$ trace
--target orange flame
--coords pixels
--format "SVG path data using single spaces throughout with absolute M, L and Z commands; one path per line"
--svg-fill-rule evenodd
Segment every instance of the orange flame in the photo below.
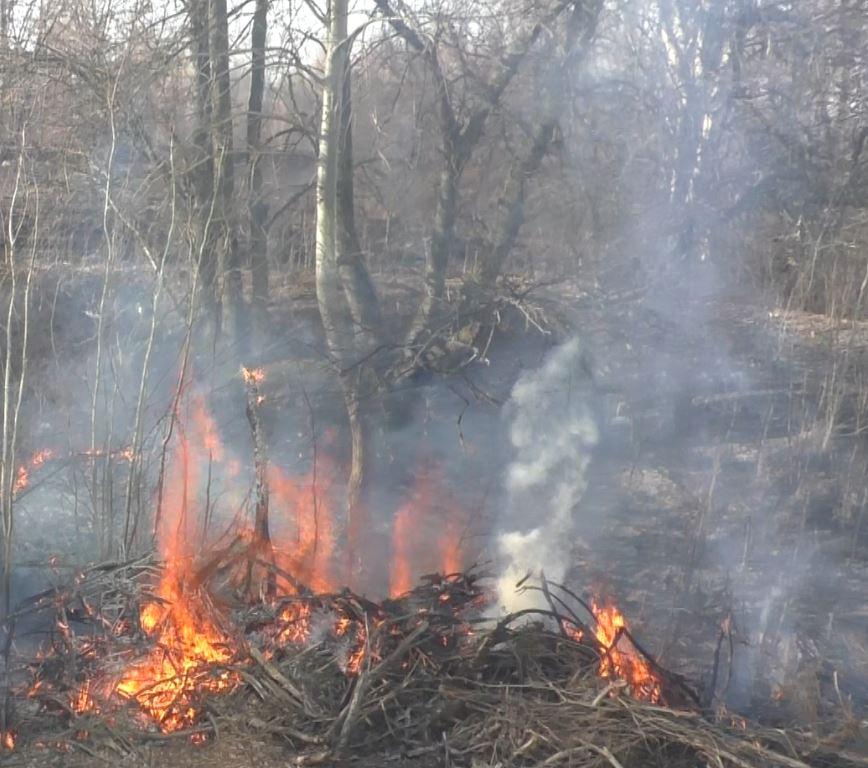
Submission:
M 414 528 L 413 514 L 415 510 L 411 502 L 401 507 L 396 514 L 393 522 L 392 547 L 392 566 L 389 589 L 390 596 L 397 597 L 406 593 L 412 588 L 412 580 L 410 543 Z
M 635 647 L 625 633 L 627 626 L 624 616 L 614 605 L 600 606 L 596 601 L 592 601 L 591 606 L 596 622 L 595 637 L 605 652 L 600 661 L 599 673 L 602 678 L 619 678 L 627 681 L 634 696 L 656 703 L 661 701 L 661 687 L 659 678 L 652 668 L 650 663 Z
M 206 460 L 210 459 L 216 462 L 222 462 L 224 455 L 224 450 L 217 426 L 207 407 L 203 396 L 197 393 L 193 398 L 191 413 L 192 439 L 193 444 L 202 450 Z
M 128 668 L 115 688 L 122 697 L 134 700 L 167 732 L 178 730 L 194 722 L 199 712 L 196 701 L 202 693 L 225 690 L 234 685 L 235 679 L 231 673 L 218 668 L 232 658 L 232 647 L 227 636 L 215 624 L 191 585 L 195 575 L 192 564 L 198 524 L 196 500 L 199 490 L 200 467 L 206 451 L 209 457 L 222 457 L 222 447 L 214 423 L 201 398 L 195 397 L 191 409 L 191 433 L 197 442 L 191 444 L 183 427 L 179 427 L 171 461 L 168 466 L 162 516 L 159 522 L 158 543 L 166 563 L 157 592 L 161 604 L 149 603 L 142 607 L 139 618 L 142 630 L 155 636 L 154 647 L 147 657 Z
M 16 733 L 12 730 L 5 730 L 0 737 L 0 744 L 2 748 L 9 751 L 14 751 L 16 744 Z
M 441 553 L 440 572 L 446 575 L 457 573 L 462 570 L 463 560 L 461 533 L 459 528 L 458 509 L 455 505 L 451 505 L 448 514 L 447 520 L 441 537 L 440 546 Z
M 193 723 L 200 712 L 195 702 L 201 694 L 226 690 L 234 686 L 236 679 L 234 674 L 219 667 L 231 660 L 232 653 L 228 638 L 215 627 L 210 617 L 203 610 L 197 610 L 188 594 L 183 591 L 171 564 L 166 570 L 160 591 L 163 598 L 170 601 L 167 615 L 160 625 L 159 637 L 152 652 L 141 662 L 129 668 L 117 685 L 117 692 L 125 698 L 133 699 L 167 732 L 178 730 Z M 141 619 L 143 626 L 150 623 L 154 611 L 148 606 L 144 606 Z
M 319 462 L 316 485 L 311 475 L 293 478 L 276 466 L 269 466 L 269 484 L 271 507 L 271 535 L 278 566 L 315 591 L 324 592 L 334 589 L 333 559 L 335 540 L 331 483 L 332 467 L 322 458 Z M 295 589 L 285 583 L 284 590 L 291 594 Z
M 71 702 L 71 708 L 78 714 L 83 714 L 92 711 L 97 711 L 96 701 L 92 698 L 90 690 L 90 682 L 86 681 L 83 686 L 76 691 Z
M 310 632 L 311 605 L 305 601 L 287 605 L 281 612 L 279 618 L 284 624 L 276 638 L 279 643 L 289 642 L 299 644 L 306 641 Z
M 15 480 L 13 484 L 13 493 L 18 494 L 29 486 L 30 479 L 30 473 L 40 467 L 55 456 L 55 452 L 50 449 L 43 449 L 33 454 L 26 463 L 18 467 Z
M 445 488 L 446 484 L 437 470 L 428 469 L 418 474 L 408 500 L 400 506 L 393 519 L 392 544 L 392 558 L 389 589 L 390 596 L 395 597 L 406 593 L 413 587 L 413 576 L 436 570 L 444 574 L 456 573 L 462 569 L 465 554 L 462 547 L 461 530 L 467 521 L 467 514 Z M 432 548 L 431 542 L 436 542 Z

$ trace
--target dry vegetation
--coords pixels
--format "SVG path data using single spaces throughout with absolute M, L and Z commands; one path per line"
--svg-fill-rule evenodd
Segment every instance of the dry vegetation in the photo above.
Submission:
M 857 1 L 651 0 L 345 1 L 227 0 L 0 0 L 0 281 L 2 632 L 0 758 L 21 764 L 327 762 L 342 759 L 455 766 L 864 766 L 868 692 L 866 375 L 868 262 L 866 4 Z M 578 335 L 588 353 L 563 384 L 591 412 L 600 441 L 588 460 L 587 492 L 573 511 L 566 581 L 591 607 L 579 617 L 547 595 L 547 620 L 481 625 L 473 563 L 500 565 L 493 535 L 516 522 L 504 469 L 512 460 L 513 387 L 557 345 Z M 191 668 L 196 701 L 143 704 L 155 683 L 175 690 Z M 652 689 L 631 686 L 624 669 L 604 666 L 619 650 L 652 671 Z M 617 603 L 638 636 L 599 637 L 608 610 Z M 300 612 L 328 614 L 332 629 L 293 639 Z M 519 531 L 555 516 L 544 493 L 522 511 Z M 558 445 L 557 424 L 536 434 L 541 448 Z

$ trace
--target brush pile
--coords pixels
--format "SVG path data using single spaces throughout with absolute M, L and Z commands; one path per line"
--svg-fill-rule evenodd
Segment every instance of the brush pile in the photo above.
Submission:
M 710 717 L 686 681 L 654 664 L 620 620 L 612 637 L 604 614 L 562 587 L 545 583 L 538 588 L 550 607 L 484 621 L 485 590 L 476 572 L 429 576 L 401 598 L 374 603 L 349 591 L 316 595 L 300 587 L 285 597 L 247 601 L 215 592 L 209 581 L 180 583 L 173 604 L 166 598 L 164 567 L 147 559 L 90 570 L 64 587 L 36 596 L 19 609 L 18 619 L 50 611 L 56 618 L 51 640 L 37 657 L 18 667 L 4 735 L 6 744 L 119 755 L 134 752 L 141 743 L 186 737 L 197 743 L 253 732 L 283 741 L 294 765 L 314 765 L 365 757 L 455 766 L 735 766 L 739 767 L 868 766 L 868 760 L 796 734 L 750 726 L 734 717 L 728 724 Z

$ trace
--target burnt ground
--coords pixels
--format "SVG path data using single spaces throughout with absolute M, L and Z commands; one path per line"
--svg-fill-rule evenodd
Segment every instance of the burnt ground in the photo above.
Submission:
M 782 726 L 792 722 L 828 734 L 849 722 L 846 741 L 851 749 L 868 752 L 865 707 L 868 696 L 868 527 L 865 514 L 868 449 L 858 422 L 861 358 L 868 350 L 868 324 L 836 328 L 823 316 L 775 313 L 754 305 L 700 299 L 673 310 L 629 300 L 602 303 L 571 299 L 575 326 L 591 351 L 597 384 L 596 406 L 604 435 L 591 464 L 589 488 L 576 514 L 577 536 L 570 586 L 581 591 L 612 594 L 641 640 L 666 665 L 708 685 L 722 623 L 731 617 L 733 653 L 724 642 L 717 687 L 716 705 Z M 284 745 L 254 731 L 239 712 L 238 720 L 203 748 L 181 741 L 144 748 L 121 764 L 140 766 L 285 766 L 291 757 Z M 7 764 L 80 766 L 122 763 L 86 754 L 29 751 L 6 758 Z M 369 765 L 440 765 L 439 758 L 409 759 L 393 754 Z M 849 362 L 845 376 L 839 373 L 842 354 Z

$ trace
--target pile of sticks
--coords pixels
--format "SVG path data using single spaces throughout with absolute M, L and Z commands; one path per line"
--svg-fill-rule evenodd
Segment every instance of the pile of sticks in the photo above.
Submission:
M 495 622 L 484 617 L 485 589 L 475 572 L 426 577 L 416 589 L 398 599 L 375 603 L 351 592 L 317 595 L 302 591 L 290 597 L 213 610 L 239 643 L 234 655 L 213 674 L 231 671 L 238 682 L 229 693 L 204 698 L 199 720 L 180 732 L 162 733 L 128 702 L 111 701 L 112 676 L 150 641 L 137 627 L 136 611 L 159 566 L 146 561 L 89 572 L 71 585 L 42 596 L 28 608 L 55 611 L 62 622 L 46 652 L 22 668 L 11 718 L 23 742 L 30 740 L 96 752 L 129 753 L 144 741 L 186 737 L 203 740 L 258 734 L 285 742 L 291 764 L 320 766 L 352 757 L 430 761 L 452 766 L 595 766 L 747 767 L 868 766 L 868 760 L 799 732 L 768 729 L 737 720 L 727 723 L 703 711 L 687 681 L 657 666 L 662 692 L 660 705 L 633 699 L 623 681 L 599 677 L 600 662 L 606 652 L 561 595 L 555 585 L 543 584 L 550 608 L 506 616 Z M 69 695 L 81 695 L 83 680 L 94 704 L 76 708 Z M 77 619 L 87 630 L 71 629 Z

